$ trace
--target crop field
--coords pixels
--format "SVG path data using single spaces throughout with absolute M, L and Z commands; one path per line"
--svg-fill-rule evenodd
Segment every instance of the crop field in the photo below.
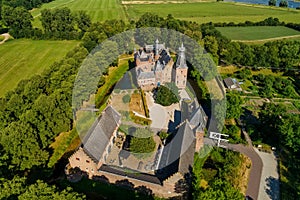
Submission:
M 15 88 L 20 80 L 32 77 L 32 75 L 41 73 L 42 71 L 56 61 L 58 61 L 66 55 L 68 51 L 74 48 L 80 42 L 74 41 L 39 41 L 24 39 L 19 39 L 17 40 L 13 40 L 0 45 L 0 97 L 3 97 L 6 92 Z
M 221 33 L 221 34 L 230 39 L 235 40 L 261 40 L 273 38 L 287 38 L 293 36 L 300 36 L 300 32 L 283 26 L 251 26 L 247 27 L 217 27 L 217 28 Z
M 36 26 L 40 26 L 40 24 L 39 20 L 37 20 L 40 15 L 41 10 L 44 9 L 50 9 L 66 7 L 70 8 L 73 11 L 77 11 L 82 10 L 87 12 L 90 16 L 93 22 L 106 20 L 109 19 L 126 19 L 125 13 L 121 4 L 119 0 L 56 0 L 49 3 L 44 4 L 40 7 L 42 8 L 34 9 L 31 12 L 31 13 L 35 19 L 34 24 Z
M 225 2 L 204 2 L 200 3 L 188 3 L 152 4 L 125 4 L 123 5 L 130 19 L 138 19 L 143 13 L 148 12 L 154 13 L 165 18 L 168 14 L 172 14 L 176 18 L 189 21 L 195 21 L 199 23 L 216 22 L 236 22 L 236 23 L 248 21 L 260 21 L 265 19 L 269 17 L 277 17 L 281 21 L 298 23 L 300 20 L 300 11 L 293 9 L 272 8 L 267 6 L 255 5 L 248 5 L 235 3 Z

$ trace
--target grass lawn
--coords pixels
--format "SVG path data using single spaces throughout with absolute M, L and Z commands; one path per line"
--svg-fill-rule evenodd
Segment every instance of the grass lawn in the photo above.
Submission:
M 283 26 L 251 26 L 247 27 L 217 27 L 217 31 L 218 30 L 226 37 L 233 40 L 259 40 L 271 38 L 285 37 L 286 36 L 299 35 L 300 37 L 300 32 Z
M 265 19 L 269 17 L 277 17 L 281 21 L 298 23 L 300 20 L 300 11 L 293 9 L 272 8 L 270 7 L 258 5 L 248 5 L 235 3 L 225 2 L 203 2 L 201 3 L 165 4 L 150 4 L 144 5 L 140 4 L 130 5 L 124 5 L 126 12 L 128 13 L 129 19 L 138 19 L 143 13 L 147 12 L 151 12 L 159 15 L 165 18 L 168 14 L 172 14 L 175 17 L 183 20 L 194 21 L 201 23 L 212 22 L 243 22 L 247 20 L 250 21 L 260 21 Z
M 42 9 L 50 9 L 66 7 L 70 8 L 73 11 L 77 11 L 82 10 L 87 12 L 90 16 L 93 22 L 106 20 L 109 19 L 122 19 L 126 21 L 125 19 L 126 19 L 125 13 L 122 6 L 121 5 L 119 0 L 56 0 L 49 3 L 44 4 L 40 7 L 42 8 L 34 9 L 31 12 L 31 13 L 35 19 L 34 22 L 34 26 L 41 26 L 40 22 L 38 18 Z
M 6 92 L 15 88 L 20 80 L 32 77 L 32 75 L 41 73 L 44 69 L 48 67 L 53 63 L 62 59 L 66 55 L 68 51 L 74 48 L 80 42 L 76 41 L 40 41 L 25 39 L 19 39 L 17 40 L 13 40 L 0 45 L 0 97 L 3 97 Z

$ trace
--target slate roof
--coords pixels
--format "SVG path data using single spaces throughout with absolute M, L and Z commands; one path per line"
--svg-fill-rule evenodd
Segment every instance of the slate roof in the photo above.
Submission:
M 146 72 L 140 71 L 139 76 L 138 74 L 138 79 L 141 80 L 142 79 L 146 79 L 155 78 L 155 75 L 153 71 L 149 72 Z
M 183 121 L 188 120 L 193 130 L 195 129 L 198 130 L 202 130 L 205 128 L 206 124 L 205 117 L 206 115 L 203 109 L 199 104 L 196 98 L 192 101 L 194 102 L 189 103 L 185 101 L 182 101 L 181 104 L 181 121 Z
M 111 106 L 108 106 L 102 113 L 102 115 L 96 119 L 93 125 L 88 132 L 88 133 L 83 140 L 82 145 L 83 145 L 83 149 L 95 162 L 99 162 L 99 161 L 102 156 L 105 149 L 108 144 L 111 137 L 114 131 L 119 125 L 121 119 L 121 115 Z
M 232 79 L 233 78 L 227 77 L 229 78 L 226 78 L 223 80 L 226 87 L 229 88 L 235 84 Z
M 165 168 L 165 178 L 177 172 L 180 172 L 183 176 L 184 174 L 189 173 L 190 167 L 192 167 L 194 159 L 195 143 L 195 139 L 194 134 L 190 125 L 188 121 L 185 121 L 180 127 L 177 132 L 172 139 L 170 143 L 169 143 L 164 147 L 160 163 L 159 164 L 159 168 Z
M 163 49 L 160 54 L 160 57 L 159 60 L 161 64 L 162 62 L 165 66 L 171 59 L 171 58 L 168 52 L 164 49 Z

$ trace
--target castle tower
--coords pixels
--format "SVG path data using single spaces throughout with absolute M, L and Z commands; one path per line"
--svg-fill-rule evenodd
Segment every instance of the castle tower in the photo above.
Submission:
M 179 47 L 179 52 L 176 63 L 175 81 L 176 86 L 180 89 L 182 89 L 186 87 L 187 77 L 188 68 L 186 63 L 185 52 L 185 48 L 182 43 L 181 47 Z
M 158 54 L 158 51 L 159 41 L 160 40 L 156 39 L 155 44 L 155 56 L 159 55 Z

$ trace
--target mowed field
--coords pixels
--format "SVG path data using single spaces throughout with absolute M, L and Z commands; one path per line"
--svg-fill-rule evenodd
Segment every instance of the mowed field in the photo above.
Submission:
M 80 43 L 77 41 L 40 41 L 25 39 L 20 39 L 3 43 L 5 44 L 0 45 L 0 97 L 3 97 L 6 92 L 15 88 L 20 80 L 32 77 L 32 75 L 41 73 L 44 69 L 48 67 L 56 61 L 60 60 L 66 55 L 68 51 L 74 48 L 74 47 Z
M 93 22 L 106 20 L 109 19 L 121 19 L 126 20 L 126 18 L 124 10 L 119 0 L 56 0 L 49 3 L 44 4 L 40 7 L 42 8 L 34 9 L 31 12 L 31 13 L 35 19 L 34 24 L 36 26 L 40 26 L 40 24 L 39 20 L 37 20 L 40 15 L 41 10 L 44 9 L 50 9 L 66 7 L 70 8 L 73 11 L 77 11 L 82 10 L 87 12 L 90 16 Z
M 195 21 L 199 23 L 216 22 L 245 22 L 246 20 L 255 22 L 263 20 L 269 17 L 277 17 L 281 21 L 299 23 L 300 19 L 300 11 L 295 9 L 279 8 L 265 6 L 259 5 L 249 5 L 236 3 L 224 2 L 204 2 L 200 3 L 186 3 L 178 4 L 180 3 L 160 4 L 137 4 L 123 5 L 130 19 L 138 19 L 143 13 L 148 12 L 154 13 L 165 18 L 168 14 L 172 14 L 176 18 L 183 19 L 181 20 Z
M 249 27 L 217 27 L 216 29 L 220 31 L 222 35 L 223 35 L 228 38 L 234 40 L 261 40 L 273 38 L 277 38 L 295 36 L 300 36 L 300 32 L 283 26 L 251 26 Z

